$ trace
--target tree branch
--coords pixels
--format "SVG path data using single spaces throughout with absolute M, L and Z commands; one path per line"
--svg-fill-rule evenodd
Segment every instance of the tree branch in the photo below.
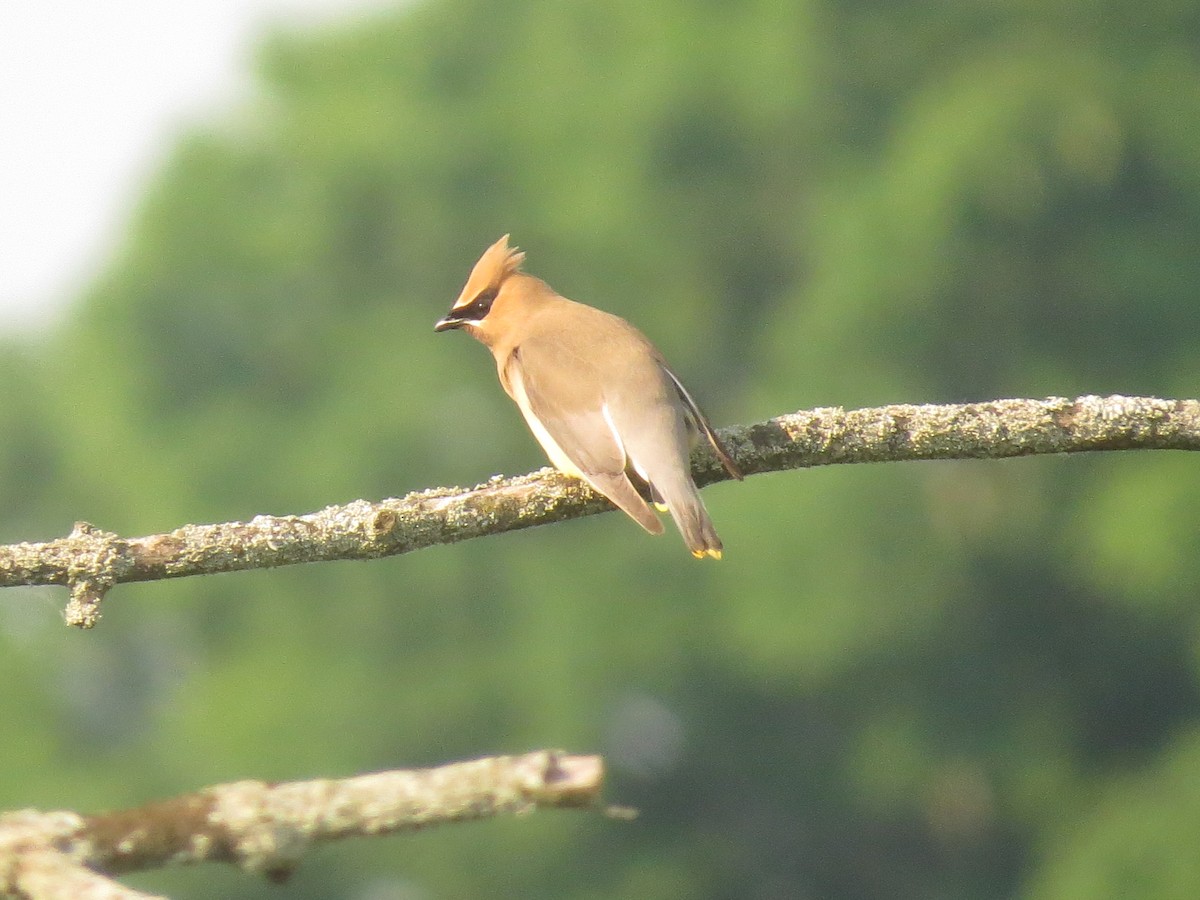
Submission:
M 508 814 L 522 814 L 538 808 L 599 808 L 604 769 L 601 757 L 568 755 L 558 751 L 538 751 L 518 756 L 493 757 L 421 770 L 388 771 L 344 779 L 270 784 L 258 781 L 231 782 L 129 810 L 86 816 L 70 812 L 21 811 L 0 815 L 0 895 L 41 900 L 101 898 L 146 900 L 150 895 L 128 889 L 103 876 L 160 867 L 210 861 L 228 862 L 276 881 L 286 879 L 313 845 L 348 837 L 385 834 Z
M 99 601 L 114 584 L 332 560 L 379 558 L 445 543 L 565 520 L 612 509 L 608 501 L 578 480 L 544 469 L 524 476 L 494 478 L 472 489 L 436 488 L 377 502 L 361 500 L 304 515 L 258 516 L 248 522 L 183 526 L 168 533 L 125 539 L 79 522 L 67 537 L 42 543 L 22 543 L 0 547 L 0 586 L 57 584 L 71 587 L 66 617 L 70 624 L 91 628 L 99 616 Z M 1092 451 L 1150 449 L 1200 450 L 1200 400 L 1084 396 L 1075 399 L 1005 400 L 956 405 L 898 405 L 849 411 L 831 407 L 798 412 L 755 424 L 720 431 L 740 467 L 747 475 L 828 464 L 940 459 L 993 458 Z M 698 484 L 705 485 L 729 478 L 714 458 L 698 451 L 692 462 Z

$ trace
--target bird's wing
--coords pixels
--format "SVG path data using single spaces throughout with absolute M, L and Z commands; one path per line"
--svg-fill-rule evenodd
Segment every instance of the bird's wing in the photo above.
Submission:
M 672 382 L 698 430 L 704 434 L 715 454 L 730 476 L 738 480 L 743 480 L 743 475 L 712 427 L 704 413 L 683 385 L 679 378 L 664 364 L 660 363 L 663 369 Z
M 663 525 L 633 485 L 626 472 L 627 456 L 624 445 L 605 406 L 599 379 L 585 361 L 560 342 L 534 338 L 524 342 L 512 352 L 504 368 L 504 380 L 535 436 L 557 468 L 569 474 L 578 475 L 651 533 L 662 533 Z

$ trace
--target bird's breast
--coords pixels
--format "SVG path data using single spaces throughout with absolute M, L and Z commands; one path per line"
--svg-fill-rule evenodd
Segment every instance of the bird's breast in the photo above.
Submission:
M 530 429 L 554 466 L 562 473 L 583 479 L 583 474 L 563 450 L 544 424 L 533 411 L 525 387 L 521 371 L 519 360 L 513 358 L 500 374 L 506 390 L 518 406 Z

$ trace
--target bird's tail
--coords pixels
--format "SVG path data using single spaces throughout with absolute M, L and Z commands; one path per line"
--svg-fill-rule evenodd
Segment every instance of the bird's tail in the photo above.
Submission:
M 681 534 L 686 545 L 694 557 L 701 559 L 707 556 L 717 559 L 722 557 L 723 545 L 715 529 L 697 489 L 689 483 L 687 491 L 678 496 L 667 498 L 667 507 Z

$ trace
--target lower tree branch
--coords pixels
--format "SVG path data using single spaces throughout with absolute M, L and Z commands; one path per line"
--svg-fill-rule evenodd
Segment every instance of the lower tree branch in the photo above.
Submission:
M 437 488 L 376 502 L 361 500 L 304 515 L 258 516 L 248 522 L 184 526 L 167 533 L 126 539 L 79 522 L 67 537 L 40 543 L 21 543 L 0 547 L 0 586 L 57 584 L 70 587 L 67 622 L 87 628 L 96 623 L 103 594 L 115 584 L 331 560 L 376 558 L 612 510 L 610 503 L 576 479 L 545 469 L 521 477 L 496 477 L 471 489 Z M 953 405 L 897 405 L 848 411 L 833 407 L 797 412 L 755 424 L 724 429 L 720 433 L 746 475 L 828 464 L 940 459 L 972 459 L 1115 450 L 1200 450 L 1200 400 L 1084 396 L 1079 398 L 1017 399 Z M 728 478 L 716 459 L 699 450 L 692 460 L 697 482 L 704 485 Z
M 115 883 L 105 875 L 208 861 L 229 862 L 277 881 L 288 877 L 312 846 L 335 839 L 410 831 L 435 825 L 527 812 L 540 808 L 599 808 L 604 769 L 601 757 L 569 755 L 559 751 L 538 751 L 518 756 L 493 757 L 421 770 L 396 770 L 343 779 L 271 784 L 258 781 L 233 782 L 128 810 L 87 816 L 71 812 L 21 811 L 0 815 L 0 895 L 37 900 L 149 897 Z

